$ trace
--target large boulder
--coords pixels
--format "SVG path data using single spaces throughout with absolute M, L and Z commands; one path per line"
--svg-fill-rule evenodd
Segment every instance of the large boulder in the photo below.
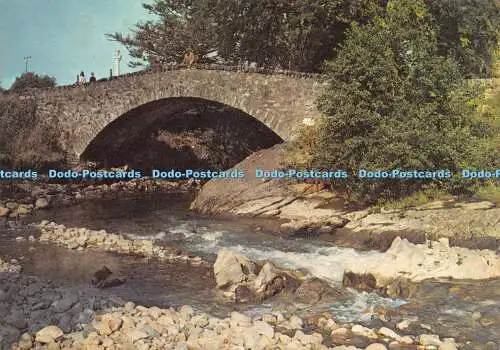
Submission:
M 234 286 L 247 281 L 256 277 L 257 265 L 244 256 L 244 255 L 227 250 L 223 250 L 218 253 L 216 261 L 214 264 L 214 271 L 216 282 L 218 288 L 226 288 L 232 286 Z
M 94 286 L 98 286 L 112 274 L 112 271 L 108 268 L 105 266 L 103 266 L 103 267 L 95 272 L 91 281 Z
M 36 338 L 34 339 L 38 342 L 46 344 L 51 343 L 56 341 L 64 335 L 63 331 L 59 328 L 56 326 L 51 325 L 42 329 L 36 333 Z
M 334 288 L 329 284 L 325 281 L 318 278 L 311 278 L 303 281 L 301 285 L 296 289 L 294 294 L 296 301 L 304 303 L 316 304 L 322 302 L 326 302 L 343 298 L 346 295 L 342 292 Z
M 276 279 L 280 277 L 281 271 L 275 267 L 271 262 L 267 262 L 262 268 L 254 282 L 254 288 L 257 293 L 264 293 L 269 287 L 273 282 Z
M 294 200 L 295 198 L 287 188 L 283 179 L 276 179 L 265 181 L 260 178 L 256 178 L 256 169 L 279 169 L 281 161 L 284 159 L 285 144 L 278 144 L 268 149 L 262 150 L 254 153 L 241 162 L 234 166 L 232 170 L 236 169 L 244 171 L 245 175 L 244 181 L 223 180 L 209 181 L 204 185 L 191 205 L 191 208 L 204 213 L 221 213 L 244 214 L 253 215 L 264 214 L 271 211 L 277 213 L 281 206 Z M 230 181 L 230 189 L 228 186 Z
M 296 271 L 280 269 L 270 262 L 265 262 L 259 272 L 257 276 L 255 274 L 258 268 L 258 264 L 251 262 L 246 256 L 226 250 L 222 250 L 218 255 L 214 268 L 217 285 L 220 289 L 225 289 L 224 295 L 233 299 L 237 302 L 247 302 L 253 300 L 262 300 L 274 296 L 278 296 L 287 300 L 294 300 L 298 302 L 314 304 L 333 301 L 345 297 L 345 293 L 333 287 L 327 282 L 317 278 L 313 278 L 307 279 Z
M 475 250 L 458 247 L 451 247 L 447 238 L 443 238 L 438 241 L 429 241 L 425 244 L 414 244 L 405 239 L 396 236 L 389 250 L 382 254 L 361 257 L 354 262 L 346 264 L 345 271 L 358 275 L 369 274 L 376 278 L 377 287 L 386 287 L 396 280 L 406 279 L 410 281 L 417 282 L 434 278 L 472 279 L 476 280 L 500 277 L 500 255 L 494 250 Z M 369 283 L 373 288 L 373 280 Z
M 105 266 L 95 272 L 91 282 L 95 287 L 103 289 L 119 286 L 125 283 L 126 279 L 124 277 L 120 277 L 110 278 L 113 273 L 110 269 Z
M 345 287 L 350 287 L 369 292 L 376 291 L 377 289 L 377 281 L 375 277 L 371 274 L 356 274 L 352 272 L 344 272 L 342 284 Z

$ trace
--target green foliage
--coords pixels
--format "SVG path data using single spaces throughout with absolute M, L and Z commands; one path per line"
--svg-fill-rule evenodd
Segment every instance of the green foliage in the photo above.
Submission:
M 287 143 L 287 152 L 285 152 L 285 158 L 284 163 L 288 166 L 295 168 L 304 168 L 308 169 L 312 168 L 314 160 L 314 152 L 317 147 L 317 136 L 319 132 L 318 125 L 314 125 L 312 126 L 306 126 L 300 129 L 296 137 L 295 142 Z
M 24 128 L 20 130 L 17 138 L 13 139 L 10 147 L 10 157 L 12 166 L 16 168 L 32 168 L 44 170 L 48 168 L 59 167 L 63 167 L 66 162 L 66 156 L 57 141 L 61 132 L 56 125 L 50 124 L 37 123 L 31 128 Z
M 498 206 L 500 205 L 500 185 L 497 183 L 491 182 L 487 182 L 485 185 L 479 188 L 476 195 L 478 199 L 490 201 L 494 203 Z
M 426 0 L 426 1 L 439 29 L 438 35 L 439 51 L 442 55 L 453 55 L 458 61 L 467 77 L 486 77 L 492 75 L 492 66 L 494 62 L 494 51 L 498 46 L 498 38 L 500 27 L 500 3 L 496 0 Z
M 52 87 L 56 86 L 56 79 L 47 75 L 40 76 L 36 74 L 31 72 L 27 72 L 16 78 L 15 82 L 11 86 L 9 90 L 13 92 L 21 92 L 27 89 L 32 88 L 43 88 Z
M 287 69 L 307 71 L 320 71 L 324 60 L 334 58 L 339 45 L 344 42 L 347 31 L 353 23 L 364 24 L 397 6 L 386 0 L 298 0 L 285 2 L 277 0 L 236 1 L 232 0 L 155 0 L 150 4 L 142 4 L 148 12 L 157 16 L 157 20 L 138 23 L 132 34 L 110 33 L 106 35 L 108 39 L 123 43 L 134 58 L 139 59 L 132 66 L 142 65 L 146 61 L 151 64 L 158 61 L 171 63 L 179 62 L 186 51 L 191 50 L 198 54 L 201 62 L 217 61 L 229 64 L 240 64 L 246 61 L 255 62 L 261 66 L 280 66 Z M 437 48 L 442 56 L 452 56 L 456 58 L 467 76 L 490 76 L 493 62 L 493 52 L 498 44 L 498 31 L 500 27 L 500 9 L 494 0 L 426 0 L 408 11 L 404 10 L 398 15 L 392 11 L 392 16 L 399 16 L 400 23 L 405 24 L 406 19 L 412 21 L 411 17 L 424 17 L 430 20 L 425 23 L 432 31 L 433 41 L 437 40 Z M 413 39 L 425 40 L 425 36 L 413 35 Z M 412 32 L 417 33 L 421 28 L 415 27 Z M 407 25 L 407 35 L 412 35 Z
M 392 200 L 390 199 L 388 200 L 384 198 L 378 200 L 376 205 L 373 207 L 375 210 L 383 208 L 387 210 L 394 209 L 405 209 L 412 208 L 429 203 L 435 201 L 439 200 L 444 201 L 453 199 L 453 196 L 452 196 L 436 186 L 427 186 L 426 188 L 420 191 L 415 192 L 408 196 L 400 199 Z
M 179 62 L 184 52 L 192 50 L 199 55 L 201 61 L 209 62 L 214 59 L 229 64 L 238 64 L 248 61 L 263 66 L 281 66 L 288 69 L 312 71 L 320 69 L 325 59 L 334 57 L 335 53 L 334 49 L 343 41 L 346 29 L 352 21 L 365 22 L 378 11 L 383 9 L 376 0 L 359 0 L 355 1 L 335 0 L 299 0 L 291 2 L 272 0 L 239 1 L 231 0 L 200 0 L 196 1 L 184 0 L 155 0 L 152 5 L 142 5 L 146 10 L 158 16 L 158 20 L 138 23 L 135 32 L 126 36 L 120 33 L 107 34 L 108 38 L 124 44 L 132 56 L 140 60 L 132 65 L 140 65 L 142 60 L 146 58 L 151 63 L 158 59 L 167 62 Z
M 326 64 L 330 79 L 328 90 L 319 101 L 319 107 L 327 116 L 322 122 L 314 155 L 316 168 L 345 169 L 356 176 L 359 169 L 374 170 L 433 170 L 448 169 L 453 172 L 473 164 L 473 153 L 478 141 L 472 134 L 474 106 L 467 104 L 471 92 L 464 84 L 459 66 L 452 58 L 439 55 L 434 22 L 423 1 L 403 0 L 392 0 L 385 15 L 362 27 L 354 24 L 337 59 Z M 447 180 L 439 181 L 387 179 L 370 181 L 353 176 L 347 182 L 339 181 L 333 184 L 341 191 L 345 190 L 364 202 L 372 202 L 377 198 L 398 198 L 421 190 L 427 186 L 447 187 L 450 191 L 464 191 L 467 186 L 460 182 Z
M 478 142 L 478 146 L 474 151 L 473 157 L 475 161 L 474 167 L 500 168 L 500 81 L 497 80 L 492 82 L 491 86 L 486 89 L 479 100 L 476 104 L 478 112 L 475 116 L 475 123 L 472 131 Z
M 27 99 L 21 100 L 16 97 L 7 97 L 0 99 L 0 128 L 2 132 L 0 135 L 0 165 L 21 168 L 44 168 L 50 166 L 60 166 L 64 163 L 65 155 L 61 148 L 57 143 L 60 133 L 56 124 L 52 123 L 42 124 L 36 117 L 36 104 L 33 100 Z

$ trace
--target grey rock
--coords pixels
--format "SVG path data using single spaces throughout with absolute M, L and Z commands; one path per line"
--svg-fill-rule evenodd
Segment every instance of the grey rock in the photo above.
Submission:
M 47 208 L 49 205 L 49 201 L 45 198 L 43 197 L 36 199 L 35 206 L 38 210 L 39 209 Z
M 18 340 L 21 334 L 21 332 L 17 329 L 16 328 L 0 322 L 0 349 L 10 349 L 10 345 Z
M 155 338 L 160 336 L 161 335 L 150 326 L 152 325 L 146 324 L 141 329 L 141 331 L 145 333 L 151 338 Z
M 27 324 L 27 320 L 22 310 L 15 306 L 13 307 L 12 307 L 9 313 L 5 318 L 5 322 L 10 325 L 18 329 L 22 329 L 26 328 Z
M 72 331 L 74 327 L 74 324 L 71 316 L 67 314 L 64 314 L 60 317 L 58 325 L 61 330 L 65 333 L 68 333 Z
M 76 316 L 75 317 L 77 323 L 86 324 L 87 324 L 92 321 L 93 315 L 93 311 L 90 309 L 85 309 Z
M 57 300 L 52 303 L 51 307 L 55 312 L 60 313 L 64 312 L 68 310 L 79 301 L 76 295 L 73 294 L 69 294 L 65 296 L 64 295 L 63 299 Z

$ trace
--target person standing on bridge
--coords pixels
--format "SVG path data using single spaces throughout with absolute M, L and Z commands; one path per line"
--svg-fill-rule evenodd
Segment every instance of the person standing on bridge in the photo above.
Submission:
M 84 85 L 86 83 L 86 79 L 85 75 L 83 71 L 81 71 L 79 79 L 79 83 L 80 85 Z

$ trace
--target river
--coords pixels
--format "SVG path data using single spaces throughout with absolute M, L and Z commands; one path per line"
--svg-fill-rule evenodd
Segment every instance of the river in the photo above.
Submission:
M 386 298 L 377 294 L 350 290 L 348 299 L 321 306 L 315 309 L 308 305 L 285 305 L 272 302 L 261 304 L 231 304 L 217 297 L 213 290 L 215 283 L 211 269 L 163 263 L 136 257 L 124 257 L 106 253 L 89 251 L 74 251 L 48 245 L 34 244 L 26 242 L 15 242 L 15 237 L 21 233 L 19 229 L 4 231 L 0 237 L 0 255 L 19 258 L 23 257 L 22 263 L 24 272 L 45 278 L 59 280 L 72 285 L 87 284 L 93 272 L 105 264 L 114 272 L 127 276 L 127 281 L 124 285 L 103 291 L 147 305 L 174 306 L 189 304 L 198 310 L 225 317 L 229 311 L 237 309 L 251 314 L 278 308 L 282 311 L 304 315 L 319 311 L 330 311 L 338 321 L 373 324 L 372 314 L 365 311 L 370 308 L 379 307 L 396 310 L 405 317 L 416 316 L 440 335 L 471 340 L 475 343 L 500 342 L 500 281 L 476 282 L 460 286 L 444 282 L 425 284 L 418 296 L 418 300 L 409 301 Z M 344 263 L 363 260 L 366 256 L 381 254 L 375 251 L 359 251 L 349 248 L 343 248 L 312 238 L 283 238 L 273 233 L 274 221 L 259 219 L 242 219 L 202 216 L 188 210 L 191 195 L 149 195 L 136 198 L 117 200 L 98 200 L 86 202 L 75 206 L 40 212 L 29 220 L 35 222 L 45 219 L 73 227 L 82 227 L 124 234 L 130 237 L 154 239 L 158 244 L 164 242 L 214 262 L 219 249 L 227 248 L 240 252 L 254 260 L 270 260 L 280 267 L 302 270 L 337 286 L 341 283 Z M 483 324 L 474 319 L 473 312 L 479 313 L 492 322 Z

